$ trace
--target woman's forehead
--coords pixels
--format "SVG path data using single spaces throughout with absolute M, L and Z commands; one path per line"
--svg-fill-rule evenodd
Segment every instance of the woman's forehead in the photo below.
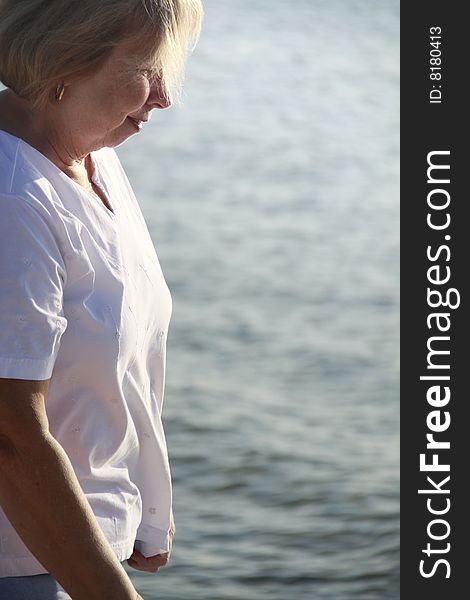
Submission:
M 133 40 L 123 40 L 114 47 L 110 55 L 109 60 L 115 67 L 139 64 L 147 60 L 152 55 L 148 48 L 148 43 L 146 44 L 144 39 L 140 44 Z
M 111 54 L 112 59 L 117 62 L 133 64 L 148 60 L 156 54 L 156 45 L 154 40 L 150 40 L 143 36 L 139 39 L 133 38 L 123 40 L 114 48 Z

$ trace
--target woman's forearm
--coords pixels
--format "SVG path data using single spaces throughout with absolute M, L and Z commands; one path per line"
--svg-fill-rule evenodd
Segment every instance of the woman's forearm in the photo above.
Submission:
M 57 441 L 47 432 L 34 441 L 16 443 L 4 438 L 0 440 L 0 503 L 7 517 L 26 545 L 39 561 L 75 600 L 136 600 L 137 592 L 106 539 L 80 486 L 66 453 Z

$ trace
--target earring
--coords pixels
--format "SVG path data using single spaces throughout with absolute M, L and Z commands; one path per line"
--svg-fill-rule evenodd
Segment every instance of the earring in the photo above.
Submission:
M 55 99 L 59 102 L 60 102 L 64 94 L 65 88 L 63 81 L 56 86 L 55 93 Z

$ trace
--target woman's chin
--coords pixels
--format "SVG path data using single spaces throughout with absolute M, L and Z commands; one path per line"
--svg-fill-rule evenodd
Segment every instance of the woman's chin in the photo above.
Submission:
M 123 144 L 127 140 L 138 132 L 133 128 L 124 125 L 107 136 L 106 135 L 105 142 L 106 147 L 117 147 Z

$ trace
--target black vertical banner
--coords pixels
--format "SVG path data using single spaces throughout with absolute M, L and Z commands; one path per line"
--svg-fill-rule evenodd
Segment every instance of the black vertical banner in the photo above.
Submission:
M 401 3 L 401 467 L 401 600 L 469 598 L 470 564 L 469 540 L 470 524 L 470 422 L 467 418 L 467 407 L 470 402 L 466 379 L 470 377 L 470 347 L 468 343 L 470 254 L 470 195 L 467 189 L 470 176 L 468 144 L 470 107 L 466 96 L 470 70 L 469 29 L 463 14 L 463 3 L 430 1 Z

